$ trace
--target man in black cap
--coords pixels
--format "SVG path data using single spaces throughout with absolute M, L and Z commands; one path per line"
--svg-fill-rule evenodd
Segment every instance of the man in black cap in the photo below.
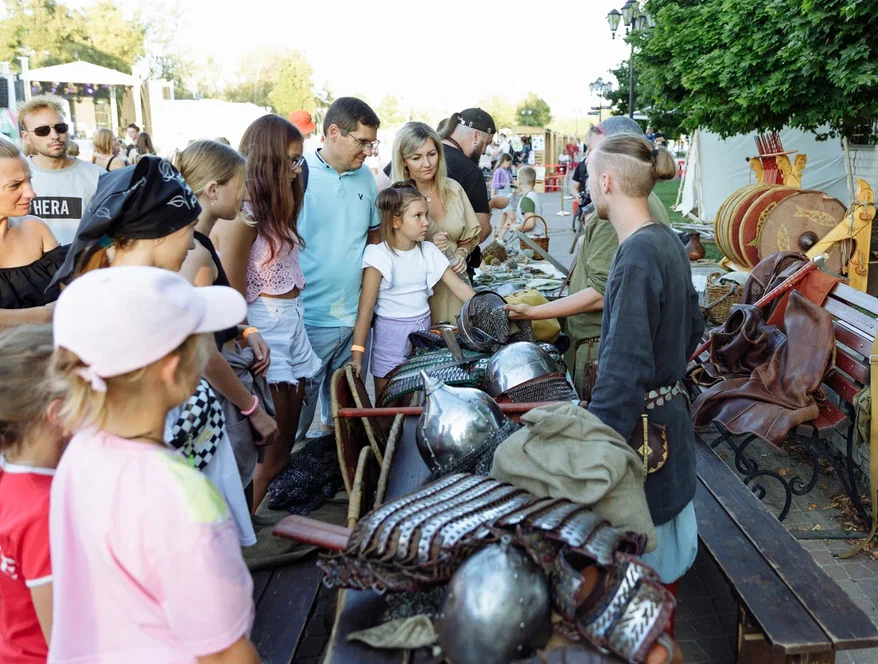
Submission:
M 492 232 L 490 221 L 491 210 L 486 182 L 478 163 L 481 156 L 485 154 L 496 132 L 496 126 L 492 117 L 485 111 L 479 108 L 470 108 L 458 113 L 454 113 L 439 125 L 438 132 L 443 141 L 448 177 L 458 182 L 463 188 L 475 212 L 481 227 L 479 243 L 483 242 Z M 473 270 L 481 264 L 481 249 L 476 245 L 469 259 L 468 264 L 471 278 Z

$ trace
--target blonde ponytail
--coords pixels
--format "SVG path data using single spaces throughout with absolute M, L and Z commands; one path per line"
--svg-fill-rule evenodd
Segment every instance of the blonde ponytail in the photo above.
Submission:
M 658 147 L 653 150 L 654 172 L 657 180 L 668 180 L 672 179 L 676 176 L 677 170 L 675 160 L 669 151 L 663 147 Z

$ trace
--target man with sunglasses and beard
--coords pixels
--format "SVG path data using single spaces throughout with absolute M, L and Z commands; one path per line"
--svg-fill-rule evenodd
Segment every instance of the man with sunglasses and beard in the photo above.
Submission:
M 81 218 L 97 186 L 98 180 L 104 170 L 96 165 L 68 156 L 69 138 L 63 99 L 47 94 L 34 97 L 19 107 L 18 118 L 24 145 L 30 148 L 31 183 L 37 195 L 31 204 L 31 213 L 45 221 L 60 244 L 70 244 L 74 238 Z

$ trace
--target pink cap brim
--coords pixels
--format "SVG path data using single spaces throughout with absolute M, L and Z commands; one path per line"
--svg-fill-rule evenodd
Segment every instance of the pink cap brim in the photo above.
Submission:
M 247 312 L 247 305 L 245 299 L 234 289 L 221 286 L 202 287 L 195 289 L 195 294 L 204 301 L 205 306 L 203 318 L 194 333 L 200 334 L 218 332 L 236 326 L 246 318 Z

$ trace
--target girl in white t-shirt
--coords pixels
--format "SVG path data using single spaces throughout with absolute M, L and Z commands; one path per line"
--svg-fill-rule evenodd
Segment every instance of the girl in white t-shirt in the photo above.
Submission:
M 455 296 L 464 301 L 476 293 L 450 269 L 448 258 L 433 244 L 425 241 L 429 223 L 426 199 L 418 190 L 413 180 L 405 180 L 394 184 L 380 193 L 377 202 L 381 217 L 381 243 L 367 246 L 363 258 L 363 281 L 357 320 L 353 336 L 352 363 L 359 375 L 361 371 L 365 343 L 371 326 L 373 329 L 370 373 L 375 377 L 375 391 L 380 394 L 387 382 L 386 375 L 404 361 L 411 350 L 408 334 L 430 328 L 431 317 L 428 299 L 432 294 L 433 286 L 442 280 Z

